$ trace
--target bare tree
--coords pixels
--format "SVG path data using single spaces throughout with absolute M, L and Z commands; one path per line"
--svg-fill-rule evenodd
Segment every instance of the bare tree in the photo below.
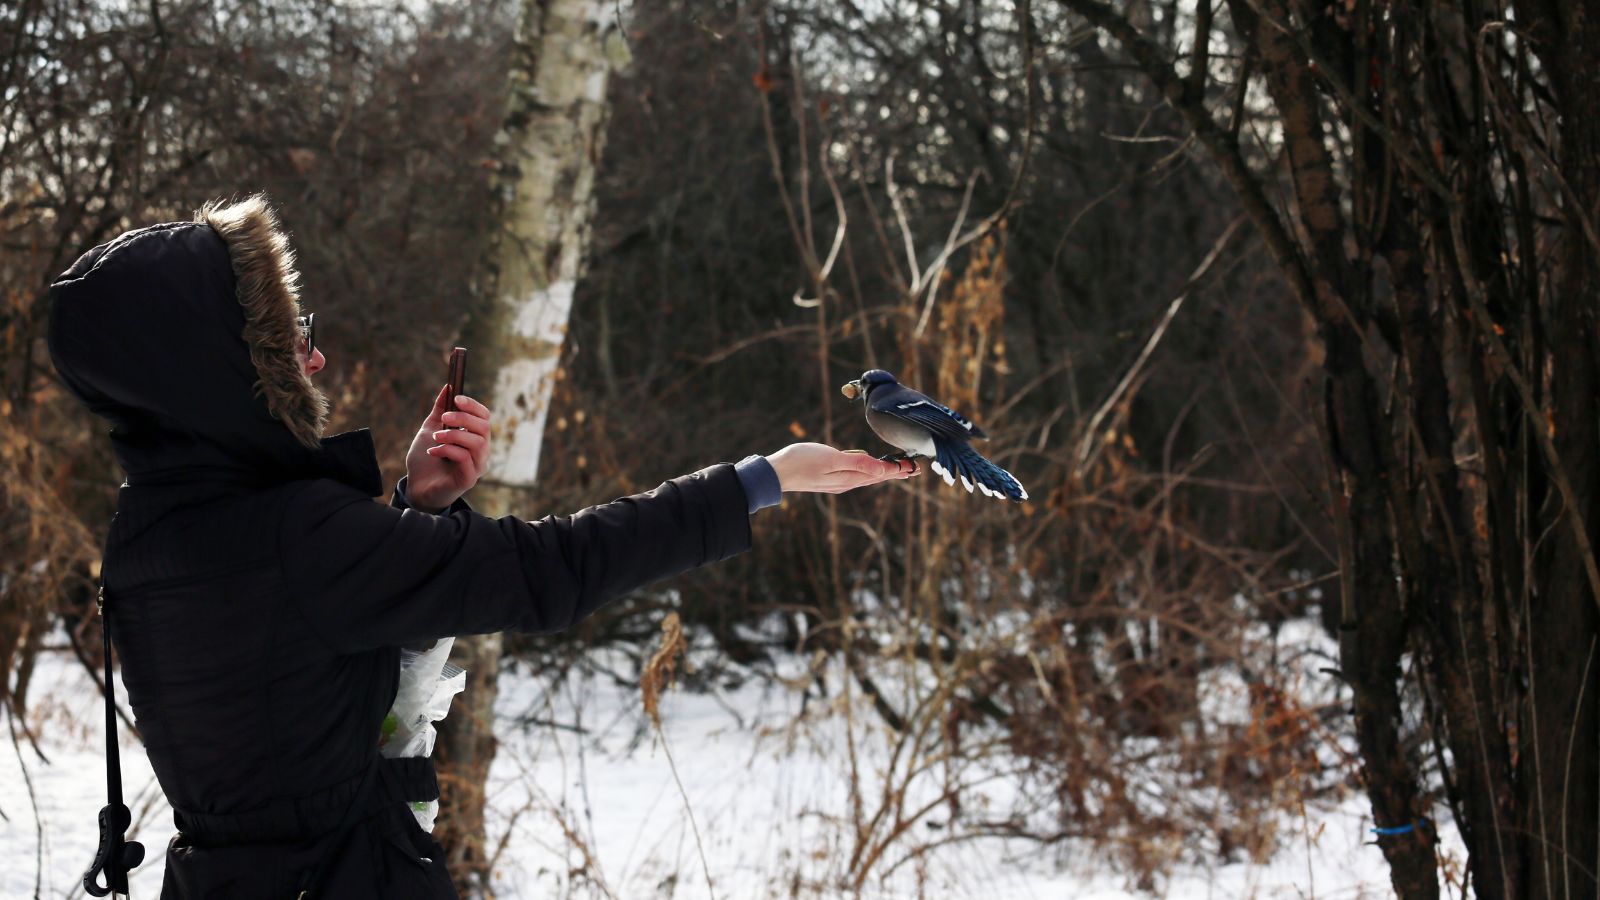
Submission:
M 1102 843 L 1150 885 L 1184 853 L 1269 854 L 1281 798 L 1320 798 L 1341 771 L 1306 762 L 1332 711 L 1271 700 L 1293 692 L 1271 665 L 1270 640 L 1243 638 L 1258 623 L 1303 611 L 1324 570 L 1298 571 L 1317 551 L 1278 505 L 1257 472 L 1313 450 L 1309 422 L 1297 423 L 1252 373 L 1264 360 L 1301 359 L 1301 333 L 1276 284 L 1264 280 L 1225 183 L 1175 150 L 1174 115 L 1148 108 L 1152 92 L 1091 42 L 1065 40 L 1062 11 L 1023 4 L 902 2 L 865 6 L 663 4 L 635 14 L 637 65 L 618 85 L 599 214 L 597 259 L 573 319 L 573 377 L 559 385 L 552 434 L 584 451 L 550 458 L 549 492 L 638 484 L 715 448 L 758 448 L 803 435 L 874 447 L 857 408 L 838 401 L 838 382 L 878 365 L 974 414 L 997 438 L 988 448 L 1038 491 L 1023 510 L 973 502 L 934 483 L 817 503 L 797 499 L 755 518 L 757 553 L 608 609 L 566 647 L 575 656 L 601 642 L 626 650 L 667 604 L 728 654 L 691 677 L 699 682 L 746 678 L 773 657 L 820 654 L 809 694 L 820 702 L 847 693 L 880 720 L 856 731 L 858 742 L 886 741 L 904 769 L 854 780 L 839 882 L 859 886 L 926 852 L 920 821 L 939 821 L 938 844 L 1000 834 L 1047 843 L 1081 837 Z M 1222 668 L 1246 674 L 1259 724 L 1199 721 L 1199 684 Z M 988 765 L 1018 765 L 1028 808 L 984 810 L 970 775 Z M 1132 785 L 1179 784 L 1198 771 L 1215 805 L 1154 814 Z M 950 775 L 948 805 L 925 809 L 896 803 L 900 787 L 932 770 Z M 1260 446 L 1236 435 L 1235 405 Z M 1135 751 L 1155 736 L 1172 754 Z
M 1430 785 L 1403 744 L 1402 655 L 1414 653 L 1439 783 L 1469 850 L 1472 885 L 1480 897 L 1591 897 L 1600 855 L 1600 667 L 1593 658 L 1600 627 L 1600 577 L 1593 547 L 1600 510 L 1594 304 L 1600 285 L 1594 212 L 1600 199 L 1600 129 L 1586 112 L 1600 50 L 1600 25 L 1583 3 L 1386 4 L 1232 0 L 1224 7 L 1243 57 L 1230 67 L 1207 59 L 1214 9 L 1202 1 L 1189 59 L 1171 54 L 1135 22 L 1136 3 L 1119 10 L 1099 0 L 1064 0 L 1065 5 L 1111 35 L 1156 86 L 1231 183 L 1321 340 L 1325 451 L 1339 534 L 1341 669 L 1351 691 L 1365 778 L 1396 892 L 1409 899 L 1437 897 Z M 1288 191 L 1243 153 L 1242 105 L 1221 109 L 1205 87 L 1217 72 L 1234 73 L 1241 98 L 1259 71 L 1271 104 Z
M 479 388 L 469 389 L 496 411 L 496 439 L 489 471 L 473 495 L 479 510 L 490 515 L 527 514 L 573 298 L 588 250 L 596 164 L 605 134 L 607 80 L 620 47 L 606 4 L 595 0 L 524 0 L 514 45 L 504 126 L 495 140 L 499 152 L 491 222 L 479 263 L 475 302 L 462 329 L 462 340 L 472 351 L 470 370 Z M 445 788 L 439 828 L 455 876 L 467 892 L 492 896 L 484 829 L 485 783 L 495 750 L 494 713 L 502 638 L 493 634 L 457 640 L 452 657 L 469 671 L 469 683 L 456 714 L 445 720 L 438 749 Z

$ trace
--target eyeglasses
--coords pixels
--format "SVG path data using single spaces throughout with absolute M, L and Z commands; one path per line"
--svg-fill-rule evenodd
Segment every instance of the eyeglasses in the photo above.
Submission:
M 305 344 L 305 355 L 310 358 L 315 346 L 315 313 L 304 316 L 297 317 L 296 323 L 300 331 L 301 337 Z

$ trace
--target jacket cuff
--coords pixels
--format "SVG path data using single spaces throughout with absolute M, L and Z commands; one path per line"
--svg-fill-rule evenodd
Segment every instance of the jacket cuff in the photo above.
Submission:
M 406 491 L 408 476 L 402 476 L 396 485 L 390 501 L 390 506 L 400 510 L 416 509 L 409 500 Z M 437 515 L 445 516 L 462 511 L 472 511 L 472 507 L 463 498 L 458 498 L 445 510 L 440 511 Z M 418 508 L 417 512 L 424 512 Z
M 735 465 L 735 470 L 747 499 L 748 514 L 753 514 L 761 509 L 779 504 L 782 499 L 782 492 L 779 478 L 768 460 L 764 456 L 752 454 Z

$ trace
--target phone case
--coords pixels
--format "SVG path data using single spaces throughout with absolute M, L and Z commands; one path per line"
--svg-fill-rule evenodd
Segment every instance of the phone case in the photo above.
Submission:
M 452 350 L 449 360 L 448 373 L 448 389 L 446 401 L 446 408 L 451 411 L 456 411 L 455 399 L 463 390 L 467 349 L 461 347 L 457 347 Z

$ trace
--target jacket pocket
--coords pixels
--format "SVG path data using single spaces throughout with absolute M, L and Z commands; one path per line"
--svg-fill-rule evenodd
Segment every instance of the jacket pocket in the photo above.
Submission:
M 443 848 L 416 824 L 409 810 L 401 807 L 396 818 L 404 820 L 387 822 L 378 838 L 383 847 L 382 871 L 391 881 L 391 892 L 384 895 L 422 900 L 459 900 L 445 864 Z

